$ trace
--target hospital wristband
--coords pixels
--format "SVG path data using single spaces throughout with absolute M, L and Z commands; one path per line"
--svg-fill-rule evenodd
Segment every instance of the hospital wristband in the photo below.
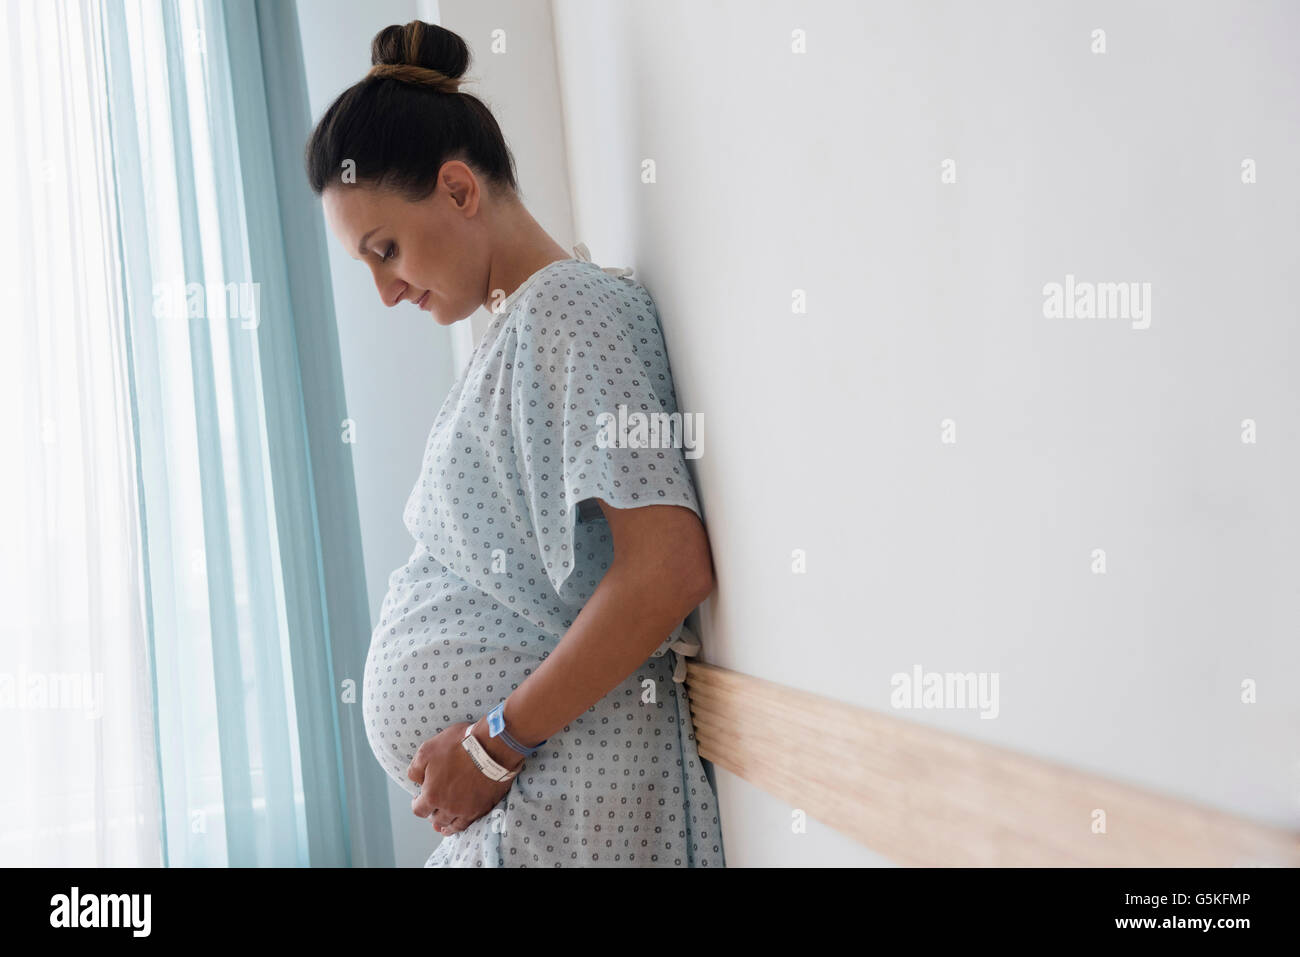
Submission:
M 499 782 L 512 780 L 518 774 L 518 769 L 510 770 L 503 767 L 491 757 L 472 733 L 473 724 L 466 728 L 461 744 L 475 764 L 484 775 L 493 780 Z
M 526 757 L 531 757 L 545 744 L 546 739 L 530 748 L 520 744 L 506 731 L 504 715 L 505 700 L 503 700 L 487 714 L 488 729 L 490 737 L 498 737 L 511 748 Z

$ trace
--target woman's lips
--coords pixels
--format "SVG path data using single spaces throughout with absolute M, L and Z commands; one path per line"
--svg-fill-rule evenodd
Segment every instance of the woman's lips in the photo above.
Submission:
M 417 308 L 423 309 L 426 301 L 429 295 L 429 290 L 416 301 Z

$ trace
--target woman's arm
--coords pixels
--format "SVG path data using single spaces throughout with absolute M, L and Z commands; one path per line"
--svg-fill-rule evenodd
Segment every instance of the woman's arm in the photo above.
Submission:
M 696 513 L 684 506 L 660 505 L 618 509 L 597 498 L 613 535 L 614 559 L 592 595 L 554 650 L 507 698 L 505 716 L 510 735 L 525 746 L 550 738 L 610 692 L 640 666 L 674 629 L 715 587 L 708 537 Z M 474 725 L 474 735 L 500 764 L 512 768 L 521 765 L 525 758 L 498 739 L 490 738 L 485 717 Z

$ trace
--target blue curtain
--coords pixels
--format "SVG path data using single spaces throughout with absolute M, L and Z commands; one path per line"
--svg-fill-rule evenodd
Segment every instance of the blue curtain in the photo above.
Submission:
M 294 3 L 276 0 L 117 0 L 103 8 L 108 107 L 116 182 L 132 406 L 144 538 L 158 764 L 163 796 L 165 861 L 171 866 L 393 866 L 386 777 L 369 751 L 360 711 L 360 685 L 370 631 L 340 360 L 321 213 L 303 174 L 302 149 L 311 125 Z

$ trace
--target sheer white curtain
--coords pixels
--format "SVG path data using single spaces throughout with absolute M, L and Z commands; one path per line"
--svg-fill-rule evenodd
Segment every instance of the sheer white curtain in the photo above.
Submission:
M 162 864 L 160 804 L 132 422 L 113 198 L 113 170 L 109 165 L 99 3 L 70 0 L 5 0 L 0 26 L 0 128 L 9 134 L 1 154 L 0 287 L 4 292 L 4 348 L 0 348 L 0 407 L 6 412 L 8 441 L 0 483 L 0 728 L 0 866 L 153 866 Z

